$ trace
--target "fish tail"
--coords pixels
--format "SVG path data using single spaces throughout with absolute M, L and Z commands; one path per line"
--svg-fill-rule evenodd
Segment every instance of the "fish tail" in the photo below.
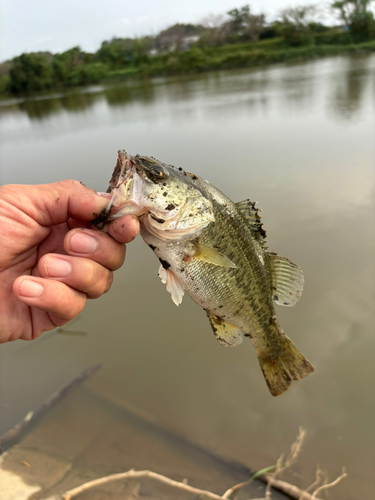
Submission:
M 300 380 L 306 376 L 314 370 L 313 366 L 295 346 L 288 337 L 283 334 L 280 354 L 274 357 L 270 356 L 266 357 L 258 355 L 258 359 L 269 389 L 273 396 L 279 395 L 286 391 L 293 380 Z

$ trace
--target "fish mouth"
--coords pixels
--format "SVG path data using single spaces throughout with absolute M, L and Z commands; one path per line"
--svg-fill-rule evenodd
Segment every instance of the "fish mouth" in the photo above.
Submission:
M 106 192 L 107 193 L 112 195 L 108 204 L 98 217 L 91 222 L 96 228 L 102 229 L 106 222 L 112 219 L 114 214 L 109 212 L 119 212 L 119 207 L 116 211 L 115 208 L 119 201 L 116 191 L 126 184 L 132 177 L 134 169 L 132 162 L 132 157 L 123 150 L 119 150 L 118 155 L 117 162 L 110 180 L 109 186 Z
M 123 150 L 118 151 L 118 157 L 117 162 L 110 181 L 109 186 L 106 193 L 110 193 L 122 183 L 129 174 L 131 172 L 132 166 L 131 156 Z
M 110 181 L 107 193 L 112 195 L 107 206 L 102 212 L 92 223 L 97 228 L 102 229 L 106 222 L 115 219 L 124 215 L 134 215 L 138 217 L 149 214 L 157 219 L 154 220 L 165 218 L 166 214 L 153 209 L 152 212 L 145 204 L 144 194 L 148 191 L 147 186 L 150 182 L 147 177 L 147 171 L 150 169 L 149 164 L 154 162 L 154 158 L 142 157 L 138 155 L 134 156 L 130 155 L 121 149 L 118 153 L 118 159 Z

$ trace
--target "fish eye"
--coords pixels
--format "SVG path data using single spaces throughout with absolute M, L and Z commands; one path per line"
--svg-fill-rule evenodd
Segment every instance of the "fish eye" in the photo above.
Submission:
M 149 178 L 152 182 L 157 182 L 162 180 L 166 178 L 168 176 L 167 175 L 163 168 L 158 166 L 154 166 L 146 170 L 146 173 Z
M 161 178 L 162 178 L 164 174 L 162 170 L 160 168 L 156 167 L 152 168 L 152 170 L 153 174 Z

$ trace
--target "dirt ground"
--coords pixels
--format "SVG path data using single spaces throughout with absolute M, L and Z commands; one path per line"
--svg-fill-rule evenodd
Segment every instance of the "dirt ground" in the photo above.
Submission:
M 150 417 L 108 401 L 83 387 L 81 387 L 48 412 L 19 442 L 0 456 L 0 496 L 2 500 L 60 500 L 64 492 L 96 478 L 132 469 L 153 471 L 178 481 L 187 480 L 189 485 L 222 495 L 228 488 L 250 478 L 245 466 L 227 461 L 160 426 Z M 197 495 L 182 492 L 153 480 L 132 480 L 118 481 L 92 489 L 77 496 L 78 500 L 172 499 L 197 500 Z M 238 499 L 258 498 L 263 496 L 265 488 L 261 482 L 255 481 L 241 493 Z M 287 497 L 275 492 L 272 498 L 281 500 Z

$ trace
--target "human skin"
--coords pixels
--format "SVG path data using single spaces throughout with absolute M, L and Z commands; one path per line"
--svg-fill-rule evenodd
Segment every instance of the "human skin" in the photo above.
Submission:
M 139 222 L 135 216 L 124 216 L 110 223 L 106 233 L 92 228 L 90 222 L 107 206 L 108 200 L 77 181 L 67 180 L 56 183 L 32 186 L 26 185 L 5 185 L 0 187 L 0 343 L 19 339 L 28 340 L 36 339 L 44 332 L 66 324 L 81 312 L 88 298 L 98 298 L 109 290 L 113 280 L 113 272 L 123 264 L 125 257 L 125 244 L 135 238 L 139 231 Z

